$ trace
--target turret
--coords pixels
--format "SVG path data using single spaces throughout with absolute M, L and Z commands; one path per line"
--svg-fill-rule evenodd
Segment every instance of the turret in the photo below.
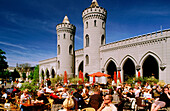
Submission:
M 57 74 L 64 74 L 64 71 L 67 71 L 68 76 L 72 76 L 74 73 L 74 39 L 76 28 L 72 23 L 71 25 L 67 16 L 65 16 L 63 21 L 62 23 L 57 25 L 56 27 L 57 33 Z
M 84 26 L 84 60 L 84 67 L 85 73 L 90 73 L 98 71 L 101 71 L 100 66 L 100 55 L 99 50 L 100 46 L 105 45 L 105 27 L 107 15 L 107 11 L 103 8 L 99 6 L 96 0 L 93 0 L 90 6 L 91 7 L 86 8 L 82 13 L 83 22 Z

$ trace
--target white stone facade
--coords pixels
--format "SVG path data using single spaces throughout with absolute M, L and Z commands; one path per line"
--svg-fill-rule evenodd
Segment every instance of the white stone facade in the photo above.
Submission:
M 64 71 L 68 71 L 68 74 L 72 76 L 73 74 L 78 75 L 79 71 L 82 70 L 84 75 L 90 74 L 94 72 L 98 72 L 98 71 L 110 74 L 113 78 L 113 73 L 120 71 L 122 81 L 127 80 L 127 76 L 131 76 L 134 75 L 138 76 L 138 72 L 140 72 L 141 76 L 146 77 L 153 75 L 160 80 L 164 80 L 166 83 L 170 83 L 170 73 L 169 75 L 170 69 L 170 29 L 159 31 L 138 36 L 123 40 L 107 44 L 105 44 L 105 27 L 107 15 L 107 11 L 103 8 L 98 6 L 97 0 L 94 0 L 89 8 L 85 9 L 82 14 L 84 26 L 84 45 L 83 49 L 81 49 L 74 51 L 74 42 L 75 26 L 69 23 L 65 23 L 72 29 L 65 28 L 64 23 L 62 23 L 62 29 L 61 33 L 58 28 L 61 24 L 57 25 L 57 35 L 58 39 L 57 46 L 60 45 L 60 54 L 57 54 L 57 57 L 39 62 L 40 76 L 43 71 L 46 79 L 46 71 L 49 70 L 49 74 L 50 76 L 53 68 L 56 75 L 64 74 Z M 69 53 L 69 47 L 71 44 L 73 47 L 73 51 L 71 55 Z M 65 32 L 67 40 L 63 41 L 62 39 Z M 60 61 L 60 69 L 58 69 L 58 61 Z M 73 40 L 68 39 L 72 34 Z M 41 80 L 42 75 L 39 79 Z

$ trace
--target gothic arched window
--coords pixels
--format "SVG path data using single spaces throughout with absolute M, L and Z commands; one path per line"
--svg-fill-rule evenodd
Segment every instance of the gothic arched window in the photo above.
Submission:
M 58 69 L 60 69 L 60 61 L 58 61 Z
M 98 21 L 94 20 L 94 27 L 98 26 L 97 25 L 96 21 L 97 22 Z
M 65 33 L 63 36 L 64 40 L 65 38 Z
M 60 45 L 58 45 L 57 50 L 59 56 L 60 54 Z
M 101 45 L 105 45 L 105 37 L 106 36 L 102 35 L 101 40 Z
M 86 43 L 86 47 L 89 47 L 89 35 L 86 35 L 85 37 Z
M 86 61 L 86 65 L 90 64 L 89 63 L 89 56 L 87 54 L 85 57 Z
M 69 47 L 69 54 L 72 55 L 73 53 L 73 48 L 71 44 Z
M 102 28 L 105 28 L 105 24 L 106 23 L 102 22 Z
M 86 28 L 88 28 L 88 22 L 86 22 Z

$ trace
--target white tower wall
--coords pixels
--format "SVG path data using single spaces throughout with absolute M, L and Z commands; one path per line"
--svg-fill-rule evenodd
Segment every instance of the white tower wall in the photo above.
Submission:
M 73 25 L 69 23 L 67 16 L 66 16 L 63 21 L 63 23 L 59 24 L 56 26 L 57 34 L 57 59 L 58 57 L 57 65 L 58 71 L 57 69 L 57 74 L 64 74 L 65 71 L 67 71 L 68 76 L 72 76 L 74 73 L 74 41 L 75 31 L 76 27 Z

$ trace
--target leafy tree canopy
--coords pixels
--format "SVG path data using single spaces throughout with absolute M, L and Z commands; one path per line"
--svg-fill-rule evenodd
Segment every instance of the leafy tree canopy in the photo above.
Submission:
M 8 67 L 6 60 L 5 62 L 6 58 L 5 55 L 6 53 L 0 49 L 0 77 L 4 77 L 6 73 L 4 73 L 4 69 L 7 69 Z

